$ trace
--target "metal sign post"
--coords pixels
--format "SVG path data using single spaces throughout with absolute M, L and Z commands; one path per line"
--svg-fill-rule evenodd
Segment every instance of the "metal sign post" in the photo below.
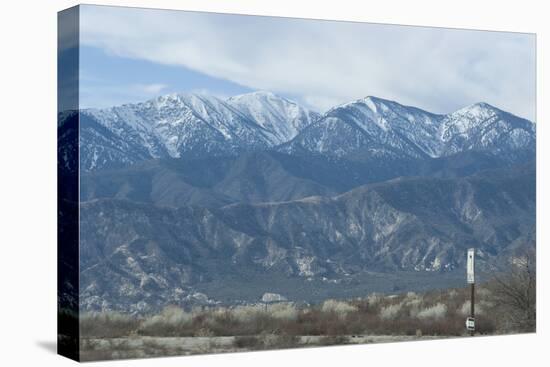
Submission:
M 466 323 L 466 328 L 470 331 L 470 335 L 474 337 L 475 329 L 475 273 L 474 275 L 475 267 L 475 248 L 469 248 L 467 254 L 467 281 L 470 285 L 471 289 L 471 298 L 470 317 L 467 318 Z

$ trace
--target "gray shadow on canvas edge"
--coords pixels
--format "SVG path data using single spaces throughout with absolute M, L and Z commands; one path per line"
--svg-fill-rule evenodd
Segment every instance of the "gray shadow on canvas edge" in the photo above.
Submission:
M 54 340 L 40 340 L 35 342 L 36 345 L 49 352 L 55 354 L 57 354 L 57 342 Z

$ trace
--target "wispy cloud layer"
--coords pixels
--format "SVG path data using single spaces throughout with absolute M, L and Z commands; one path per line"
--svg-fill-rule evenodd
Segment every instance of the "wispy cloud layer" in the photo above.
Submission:
M 436 112 L 448 112 L 479 101 L 484 101 L 533 120 L 535 113 L 535 39 L 533 35 L 342 22 L 324 21 L 122 8 L 83 6 L 81 23 L 81 41 L 84 45 L 97 47 L 113 55 L 150 61 L 158 64 L 177 65 L 217 78 L 224 79 L 252 89 L 263 89 L 294 96 L 302 102 L 322 111 L 337 104 L 370 95 L 378 96 L 421 107 Z M 164 85 L 148 85 L 162 93 Z

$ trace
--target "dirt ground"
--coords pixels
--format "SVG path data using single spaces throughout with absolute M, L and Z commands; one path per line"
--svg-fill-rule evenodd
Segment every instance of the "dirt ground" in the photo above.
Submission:
M 316 336 L 300 336 L 292 346 L 282 346 L 268 343 L 257 346 L 237 346 L 236 337 L 232 336 L 210 337 L 155 337 L 139 336 L 120 338 L 82 339 L 81 344 L 81 361 L 140 358 L 185 355 L 225 353 L 230 352 L 241 352 L 257 350 L 277 349 L 293 347 L 298 348 L 333 345 L 354 344 L 382 343 L 402 341 L 411 341 L 437 339 L 441 337 L 427 336 L 359 335 L 361 336 L 340 336 L 336 337 Z

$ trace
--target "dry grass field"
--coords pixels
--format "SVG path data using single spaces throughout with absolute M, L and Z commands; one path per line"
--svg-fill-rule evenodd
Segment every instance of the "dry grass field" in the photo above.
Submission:
M 470 309 L 468 288 L 429 292 L 421 294 L 411 292 L 393 295 L 372 294 L 366 297 L 343 300 L 330 299 L 316 305 L 297 305 L 290 302 L 222 307 L 196 308 L 188 310 L 175 306 L 168 306 L 158 314 L 143 316 L 135 316 L 111 312 L 82 314 L 80 320 L 81 343 L 80 341 L 81 360 L 117 359 L 230 352 L 332 345 L 390 342 L 466 336 L 465 321 Z M 486 335 L 534 331 L 534 328 L 519 327 L 511 323 L 506 311 L 495 297 L 494 291 L 488 286 L 478 288 L 476 294 L 476 335 Z

